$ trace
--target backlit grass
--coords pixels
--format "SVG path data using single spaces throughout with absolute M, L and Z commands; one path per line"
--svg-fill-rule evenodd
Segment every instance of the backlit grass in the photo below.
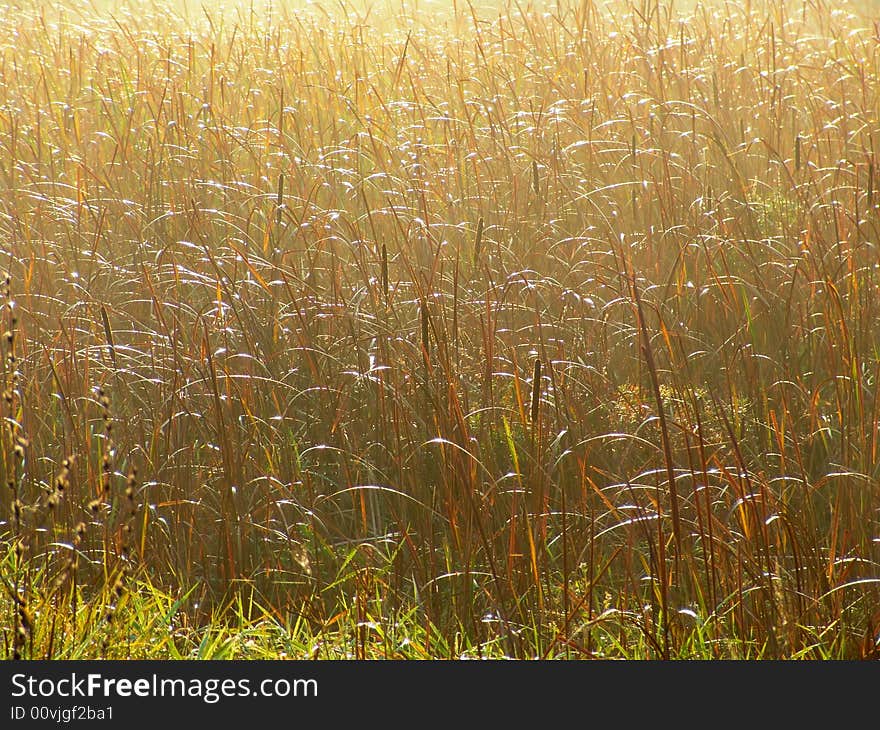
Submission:
M 880 589 L 878 169 L 880 30 L 859 4 L 774 2 L 686 4 L 636 2 L 279 4 L 179 6 L 141 0 L 95 5 L 68 1 L 0 6 L 0 243 L 2 350 L 0 545 L 4 653 L 11 657 L 244 657 L 849 658 L 878 655 Z

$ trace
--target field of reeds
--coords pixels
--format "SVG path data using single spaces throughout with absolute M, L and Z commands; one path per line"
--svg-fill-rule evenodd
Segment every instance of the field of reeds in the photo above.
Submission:
M 0 267 L 1 272 L 0 599 L 3 656 L 30 658 L 458 658 L 858 658 L 880 654 L 880 248 L 880 28 L 864 6 L 819 0 L 708 4 L 480 1 L 197 5 L 64 1 L 0 6 Z

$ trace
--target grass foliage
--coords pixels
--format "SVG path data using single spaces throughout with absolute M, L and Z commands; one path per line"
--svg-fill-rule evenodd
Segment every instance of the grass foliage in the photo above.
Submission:
M 0 552 L 4 652 L 11 657 L 246 657 L 845 658 L 878 656 L 880 594 L 880 333 L 878 183 L 880 29 L 857 6 L 821 0 L 675 5 L 665 2 L 432 3 L 182 6 L 136 0 L 123 6 L 64 3 L 5 3 L 0 10 L 0 237 L 2 352 Z

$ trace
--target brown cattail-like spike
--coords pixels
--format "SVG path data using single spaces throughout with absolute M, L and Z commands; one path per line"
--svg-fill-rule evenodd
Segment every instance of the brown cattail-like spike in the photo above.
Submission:
M 473 254 L 473 261 L 475 265 L 478 262 L 481 250 L 484 225 L 484 221 L 483 217 L 480 217 L 477 224 L 477 228 L 475 236 Z
M 426 299 L 422 299 L 420 307 L 421 311 L 421 341 L 423 350 L 423 354 L 426 362 L 429 360 L 430 353 L 429 330 L 429 318 Z
M 531 408 L 531 422 L 536 425 L 539 416 L 540 402 L 541 378 L 542 364 L 540 358 L 536 358 L 534 367 L 532 387 Z
M 111 360 L 114 368 L 118 368 L 116 357 L 116 352 L 114 340 L 109 320 L 105 306 L 102 304 L 100 309 L 104 331 Z

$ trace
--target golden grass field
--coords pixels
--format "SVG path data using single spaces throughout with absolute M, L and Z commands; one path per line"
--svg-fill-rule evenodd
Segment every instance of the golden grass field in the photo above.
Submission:
M 880 652 L 880 398 L 880 223 L 878 219 L 880 119 L 880 28 L 870 5 L 811 1 L 687 4 L 667 2 L 368 2 L 181 5 L 64 1 L 0 5 L 0 244 L 2 351 L 0 550 L 3 655 L 30 658 L 876 658 Z

